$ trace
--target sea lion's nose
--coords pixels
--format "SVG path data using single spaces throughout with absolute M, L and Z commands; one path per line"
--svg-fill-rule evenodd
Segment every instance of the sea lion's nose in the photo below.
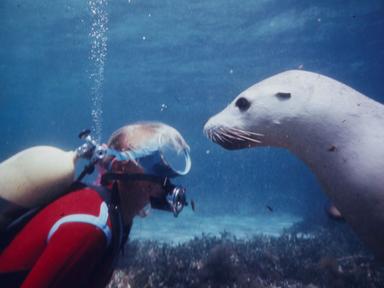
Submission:
M 220 125 L 218 123 L 216 114 L 210 118 L 208 120 L 205 124 L 203 129 L 204 133 L 204 134 L 208 136 L 208 132 L 209 133 L 214 130 L 218 128 Z

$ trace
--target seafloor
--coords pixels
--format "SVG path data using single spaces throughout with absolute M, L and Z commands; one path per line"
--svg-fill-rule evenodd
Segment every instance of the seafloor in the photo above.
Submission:
M 268 235 L 254 235 L 250 237 L 238 237 L 226 232 L 219 234 L 203 234 L 190 240 L 174 243 L 146 240 L 139 237 L 129 242 L 125 250 L 125 255 L 121 257 L 109 287 L 267 287 L 384 287 L 384 265 L 375 260 L 373 256 L 364 247 L 346 224 L 330 222 L 320 225 L 313 225 L 302 221 L 286 229 L 278 236 L 272 234 Z
M 233 214 L 209 215 L 203 214 L 198 211 L 194 213 L 189 209 L 185 209 L 177 218 L 173 217 L 171 213 L 154 210 L 150 210 L 150 216 L 142 218 L 136 218 L 131 232 L 131 240 L 153 240 L 155 236 L 157 241 L 176 245 L 193 239 L 197 236 L 204 234 L 211 236 L 218 236 L 224 231 L 229 231 L 239 239 L 249 238 L 260 234 L 272 236 L 279 236 L 286 229 L 299 222 L 301 218 L 292 214 L 271 212 L 266 209 L 260 213 L 254 215 L 244 214 Z

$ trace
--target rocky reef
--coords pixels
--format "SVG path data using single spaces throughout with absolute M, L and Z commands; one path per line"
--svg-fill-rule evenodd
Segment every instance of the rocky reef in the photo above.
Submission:
M 310 288 L 319 287 L 384 287 L 384 264 L 376 261 L 372 255 L 368 252 L 349 229 L 344 225 L 332 225 L 328 227 L 318 227 L 309 231 L 303 228 L 306 225 L 298 225 L 278 237 L 264 236 L 260 235 L 249 239 L 238 239 L 229 233 L 223 232 L 218 238 L 204 234 L 190 241 L 176 246 L 152 241 L 131 241 L 126 247 L 125 255 L 121 257 L 112 279 L 109 287 L 208 287 L 306 287 Z

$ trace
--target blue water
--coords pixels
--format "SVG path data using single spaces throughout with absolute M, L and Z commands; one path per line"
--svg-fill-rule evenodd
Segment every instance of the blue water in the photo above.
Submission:
M 384 2 L 380 0 L 361 1 L 251 0 L 192 1 L 118 0 L 105 1 L 102 8 L 107 16 L 106 29 L 102 31 L 106 44 L 99 85 L 91 75 L 99 67 L 91 56 L 94 37 L 90 36 L 93 20 L 88 1 L 69 0 L 63 1 L 42 1 L 1 0 L 0 6 L 0 160 L 5 159 L 20 150 L 33 145 L 48 144 L 71 150 L 80 145 L 77 135 L 80 130 L 89 127 L 97 130 L 104 142 L 113 131 L 122 125 L 140 120 L 156 120 L 170 124 L 181 132 L 191 147 L 193 165 L 190 175 L 177 181 L 184 184 L 197 205 L 197 216 L 271 217 L 266 205 L 273 208 L 274 217 L 298 219 L 305 218 L 316 220 L 326 218 L 323 207 L 328 202 L 317 181 L 307 167 L 287 151 L 265 148 L 229 152 L 210 142 L 202 133 L 202 127 L 209 117 L 221 110 L 241 91 L 264 78 L 288 69 L 302 67 L 307 70 L 325 74 L 341 81 L 374 99 L 384 102 Z M 266 231 L 275 224 L 266 220 L 263 225 Z M 192 233 L 199 233 L 204 230 L 191 225 Z M 100 110 L 99 120 L 95 120 L 93 109 Z

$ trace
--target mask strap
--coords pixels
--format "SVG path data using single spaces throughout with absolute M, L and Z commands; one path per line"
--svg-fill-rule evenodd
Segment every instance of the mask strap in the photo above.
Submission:
M 104 174 L 101 178 L 101 184 L 105 186 L 109 184 L 111 182 L 115 180 L 124 181 L 148 181 L 152 182 L 157 183 L 165 187 L 169 184 L 169 182 L 168 178 L 161 177 L 153 175 L 141 174 L 137 174 L 115 173 L 109 172 Z

